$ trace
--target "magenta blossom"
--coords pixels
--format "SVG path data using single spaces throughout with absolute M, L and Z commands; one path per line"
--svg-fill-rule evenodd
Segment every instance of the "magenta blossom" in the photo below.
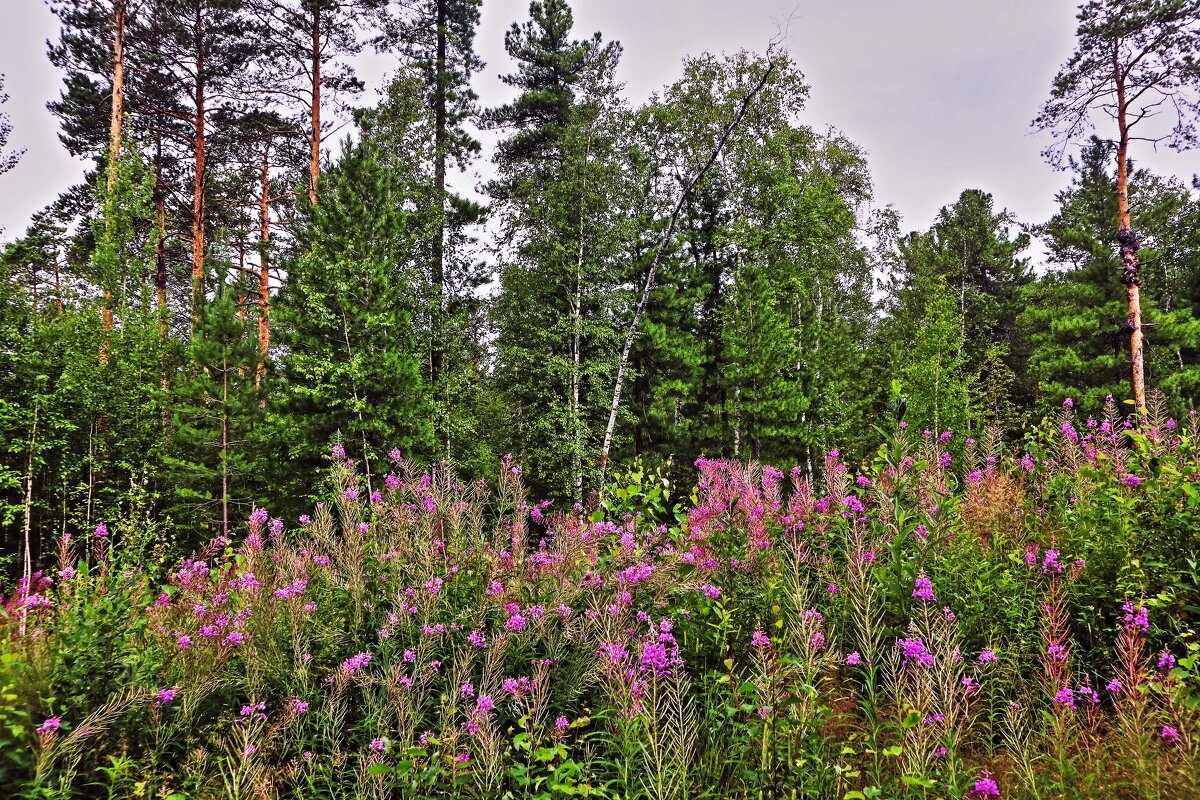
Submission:
M 62 721 L 61 717 L 48 717 L 35 731 L 40 735 L 47 735 L 55 733 L 61 726 Z

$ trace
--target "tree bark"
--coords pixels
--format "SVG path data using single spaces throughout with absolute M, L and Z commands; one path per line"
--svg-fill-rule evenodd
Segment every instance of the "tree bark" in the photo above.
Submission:
M 437 393 L 444 358 L 443 317 L 445 298 L 445 196 L 448 126 L 447 107 L 448 77 L 447 73 L 448 23 L 447 0 L 436 0 L 436 65 L 434 108 L 435 130 L 434 194 L 438 209 L 437 228 L 433 241 L 432 264 L 432 287 L 434 295 L 431 306 L 432 319 L 430 365 L 431 385 Z
M 33 456 L 36 445 L 40 405 L 35 401 L 32 427 L 27 456 L 27 463 L 25 475 L 25 489 L 23 529 L 24 539 L 23 577 L 26 595 L 29 593 L 32 576 L 31 539 L 31 524 L 33 493 L 32 489 L 33 471 Z M 21 635 L 25 634 L 25 622 L 28 606 L 23 604 L 21 620 Z
M 199 320 L 199 312 L 204 299 L 205 215 L 204 193 L 205 183 L 205 158 L 206 86 L 204 58 L 204 26 L 201 6 L 197 5 L 195 20 L 196 58 L 194 131 L 194 163 L 195 167 L 192 230 L 193 249 L 192 270 L 192 320 L 194 329 Z
M 1144 375 L 1144 342 L 1140 301 L 1140 281 L 1137 236 L 1132 227 L 1128 195 L 1128 157 L 1129 137 L 1125 75 L 1121 68 L 1118 45 L 1113 43 L 1113 74 L 1117 95 L 1117 111 L 1119 134 L 1117 157 L 1117 183 L 1119 222 L 1118 237 L 1122 270 L 1121 281 L 1126 287 L 1128 315 L 1124 327 L 1130 338 L 1130 348 L 1134 405 L 1139 418 L 1145 414 L 1146 406 Z
M 58 315 L 61 316 L 63 312 L 63 303 L 61 289 L 59 265 L 59 257 L 56 244 L 53 260 L 53 269 L 55 289 L 57 310 Z
M 269 154 L 272 140 L 268 137 L 264 147 L 261 174 L 261 191 L 259 205 L 260 220 L 259 265 L 259 294 L 258 298 L 259 310 L 258 331 L 259 361 L 256 367 L 254 385 L 256 390 L 261 391 L 263 379 L 266 371 L 266 359 L 269 347 L 269 255 L 268 251 L 270 231 L 269 227 Z M 260 402 L 265 402 L 265 397 Z
M 228 494 L 228 433 L 229 429 L 228 394 L 229 371 L 226 351 L 222 358 L 222 378 L 223 382 L 222 391 L 221 434 L 221 449 L 220 453 L 222 476 L 221 501 L 222 511 L 222 536 L 227 538 L 229 533 Z
M 600 457 L 600 481 L 602 486 L 611 447 L 620 400 L 624 374 L 638 327 L 654 283 L 659 262 L 673 238 L 682 208 L 689 195 L 711 168 L 719 156 L 733 131 L 745 116 L 750 104 L 766 84 L 775 67 L 773 59 L 757 83 L 743 100 L 736 115 L 724 129 L 708 159 L 685 185 L 672 211 L 667 229 L 656 247 L 642 290 L 639 300 L 627 331 L 617 370 L 611 404 Z
M 110 199 L 116 187 L 120 159 L 123 117 L 125 5 L 125 0 L 114 0 L 113 21 L 113 75 L 110 114 L 110 133 L 107 172 L 107 192 Z M 101 363 L 106 363 L 108 355 L 110 334 L 113 327 L 112 293 L 110 288 L 104 287 L 101 312 L 103 337 L 99 355 Z M 105 224 L 110 225 L 110 221 L 106 220 Z
M 165 246 L 166 232 L 165 193 L 162 176 L 162 134 L 158 131 L 156 138 L 155 176 L 154 195 L 156 226 L 155 284 L 156 290 L 156 307 L 160 320 L 160 333 L 165 337 L 167 324 L 166 316 L 167 302 L 167 272 Z
M 320 168 L 321 124 L 321 29 L 320 6 L 314 2 L 311 32 L 311 95 L 310 118 L 311 125 L 310 134 L 310 165 L 309 200 L 312 205 L 316 205 Z
M 113 63 L 113 77 L 111 106 L 109 150 L 107 183 L 110 194 L 115 185 L 120 157 L 123 117 L 124 67 L 125 0 L 114 0 L 113 24 L 114 28 Z

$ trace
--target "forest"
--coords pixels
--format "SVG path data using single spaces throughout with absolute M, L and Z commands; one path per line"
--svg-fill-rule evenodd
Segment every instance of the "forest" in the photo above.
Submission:
M 1049 220 L 1016 219 L 983 187 L 967 186 L 922 229 L 909 231 L 874 189 L 868 152 L 836 127 L 807 124 L 804 58 L 775 40 L 756 52 L 696 53 L 645 103 L 632 103 L 617 77 L 622 44 L 576 27 L 570 0 L 534 0 L 503 36 L 512 101 L 489 106 L 475 92 L 481 0 L 49 0 L 61 28 L 47 51 L 63 82 L 48 103 L 67 151 L 90 164 L 87 175 L 0 244 L 0 793 L 19 798 L 514 797 L 1184 797 L 1200 795 L 1200 692 L 1200 177 L 1151 173 L 1137 161 L 1150 147 L 1194 147 L 1200 118 L 1200 1 L 1085 0 L 1072 51 L 1028 116 L 1063 180 Z M 17 162 L 0 76 L 0 190 Z M 387 82 L 369 87 L 354 69 L 365 52 L 389 59 Z

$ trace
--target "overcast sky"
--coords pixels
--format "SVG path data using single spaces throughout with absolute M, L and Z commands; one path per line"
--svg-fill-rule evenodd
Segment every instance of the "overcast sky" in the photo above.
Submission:
M 1043 221 L 1053 212 L 1053 195 L 1067 180 L 1040 159 L 1046 140 L 1028 128 L 1058 67 L 1073 50 L 1075 2 L 1064 0 L 574 0 L 578 38 L 597 30 L 624 45 L 619 75 L 634 103 L 677 78 L 682 57 L 704 51 L 761 50 L 786 22 L 786 43 L 812 87 L 804 121 L 819 129 L 834 125 L 867 149 L 879 205 L 893 204 L 901 213 L 905 230 L 928 227 L 940 207 L 953 201 L 964 188 L 982 188 L 1024 222 Z M 42 0 L 1 0 L 8 11 L 0 31 L 0 72 L 5 74 L 13 132 L 10 144 L 28 150 L 18 167 L 0 178 L 0 221 L 6 241 L 22 232 L 30 216 L 82 175 L 83 165 L 65 154 L 45 103 L 59 94 L 60 78 L 45 56 L 45 39 L 57 37 L 56 21 Z M 476 83 L 484 105 L 507 100 L 507 90 L 496 77 L 512 70 L 503 48 L 503 33 L 513 21 L 527 18 L 528 0 L 485 0 L 476 46 L 487 64 Z M 1151 152 L 1142 144 L 1133 156 L 1151 169 L 1188 180 L 1200 170 L 1200 153 Z M 370 99 L 391 65 L 375 57 L 361 64 Z

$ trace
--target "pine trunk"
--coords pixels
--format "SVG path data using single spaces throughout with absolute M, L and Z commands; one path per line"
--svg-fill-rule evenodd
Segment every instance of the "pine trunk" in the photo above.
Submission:
M 1122 270 L 1121 281 L 1126 287 L 1128 313 L 1124 329 L 1129 334 L 1132 375 L 1132 384 L 1135 408 L 1139 417 L 1145 413 L 1146 405 L 1144 374 L 1144 357 L 1137 236 L 1131 224 L 1128 194 L 1128 155 L 1129 139 L 1125 75 L 1121 69 L 1118 50 L 1114 46 L 1113 55 L 1113 76 L 1117 93 L 1117 111 L 1119 134 L 1117 157 L 1117 183 L 1119 222 L 1118 237 Z
M 113 74 L 110 117 L 110 134 L 107 173 L 107 193 L 110 200 L 116 187 L 120 158 L 123 117 L 125 7 L 125 0 L 114 0 L 113 27 Z M 104 288 L 101 313 L 103 337 L 99 355 L 101 363 L 107 362 L 110 335 L 113 327 L 112 294 L 110 288 Z M 106 220 L 106 225 L 112 223 Z
M 269 157 L 271 143 L 269 137 L 264 147 L 261 175 L 261 190 L 259 207 L 260 219 L 260 235 L 259 294 L 258 298 L 259 310 L 258 331 L 259 361 L 256 367 L 254 385 L 256 390 L 261 391 L 262 384 L 266 369 L 266 359 L 269 347 L 269 256 L 268 252 L 270 232 L 269 225 Z
M 196 54 L 195 110 L 193 122 L 194 128 L 194 164 L 195 168 L 192 225 L 193 258 L 192 263 L 192 314 L 193 328 L 199 320 L 199 313 L 204 297 L 205 217 L 204 191 L 205 185 L 205 154 L 206 90 L 204 70 L 204 32 L 202 10 L 198 4 L 195 19 Z
M 448 27 L 448 0 L 436 0 L 436 65 L 434 108 L 435 123 L 434 197 L 437 204 L 437 227 L 432 244 L 431 282 L 432 286 L 430 372 L 431 386 L 436 398 L 440 393 L 444 359 L 445 253 L 446 210 L 445 198 L 448 126 L 447 111 L 448 78 L 447 71 Z M 449 456 L 449 441 L 447 432 L 447 456 Z M 444 416 L 444 409 L 439 416 Z
M 311 123 L 310 136 L 310 164 L 309 201 L 316 206 L 320 167 L 321 127 L 321 24 L 319 5 L 313 4 L 313 14 L 311 32 L 311 95 L 310 118 Z
M 220 456 L 222 485 L 221 492 L 222 520 L 222 536 L 227 538 L 229 533 L 228 494 L 228 433 L 229 425 L 228 402 L 228 364 L 226 351 L 222 359 L 222 378 L 223 382 L 222 391 L 221 444 Z
M 155 275 L 156 297 L 156 309 L 160 318 L 160 331 L 165 337 L 166 331 L 167 288 L 167 273 L 165 248 L 166 232 L 165 194 L 162 175 L 162 136 L 160 131 L 156 136 L 155 174 L 154 197 L 157 235 L 156 236 Z
M 124 67 L 125 0 L 114 0 L 114 9 L 113 22 L 114 26 L 113 71 L 108 168 L 107 182 L 110 194 L 115 186 L 120 155 L 123 117 Z

